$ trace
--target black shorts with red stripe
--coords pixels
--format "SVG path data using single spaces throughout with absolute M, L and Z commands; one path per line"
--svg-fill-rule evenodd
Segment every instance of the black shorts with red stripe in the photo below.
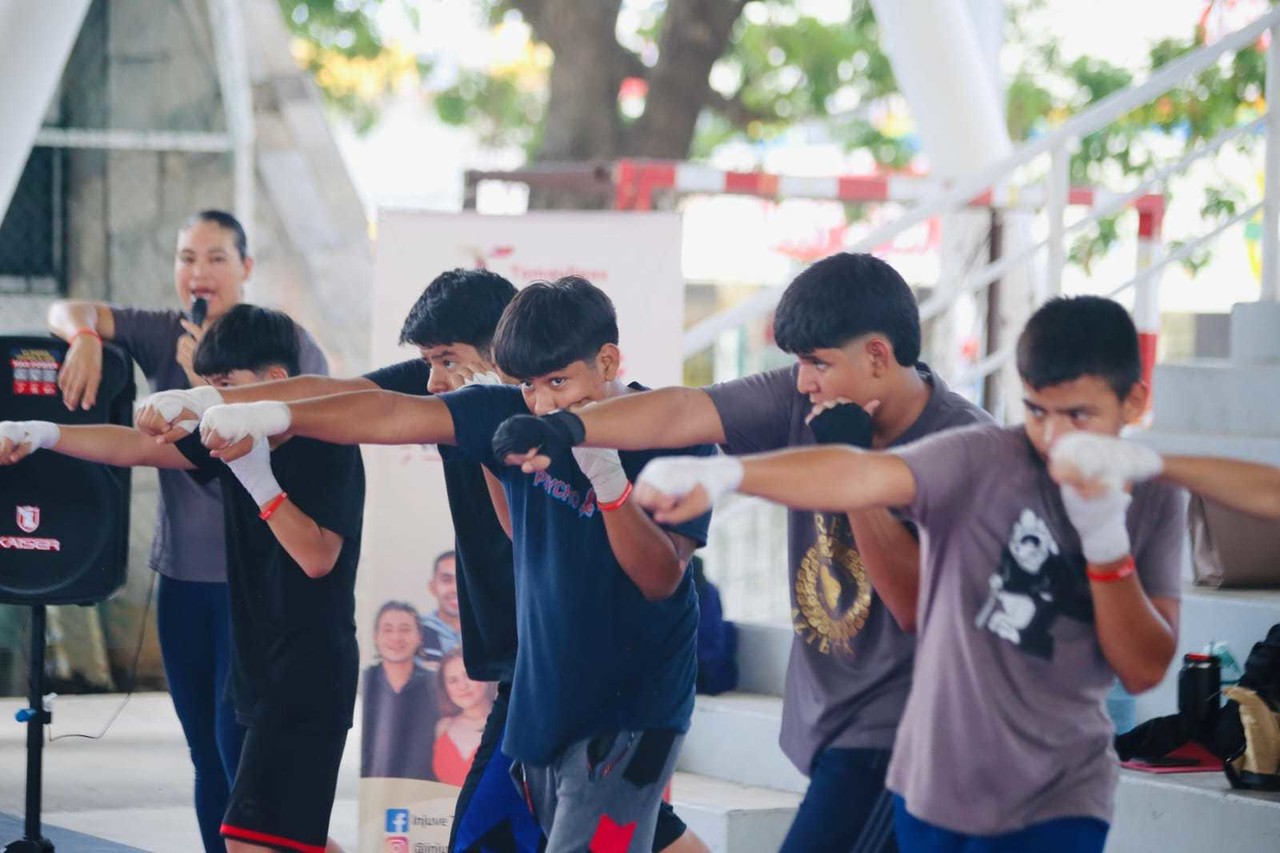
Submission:
M 324 853 L 339 770 L 347 734 L 345 730 L 314 732 L 287 731 L 251 726 L 247 732 L 226 815 L 221 830 L 223 837 L 276 850 Z

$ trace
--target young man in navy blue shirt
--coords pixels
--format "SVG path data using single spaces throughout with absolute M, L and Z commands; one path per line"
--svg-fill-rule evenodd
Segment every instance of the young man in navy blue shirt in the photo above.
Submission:
M 524 309 L 508 311 L 510 346 L 504 362 L 501 327 L 496 342 L 498 364 L 509 374 L 530 376 L 521 389 L 483 386 L 437 400 L 411 400 L 384 393 L 362 393 L 286 407 L 237 407 L 217 413 L 208 429 L 234 440 L 238 421 L 250 430 L 274 429 L 291 408 L 301 413 L 291 432 L 342 433 L 341 442 L 457 444 L 463 456 L 490 465 L 501 477 L 516 528 L 516 572 L 532 580 L 521 585 L 519 673 L 531 673 L 514 686 L 506 752 L 525 761 L 531 802 L 545 828 L 556 827 L 551 849 L 583 849 L 592 839 L 629 839 L 623 847 L 647 851 L 654 840 L 654 813 L 691 711 L 696 603 L 685 567 L 693 547 L 705 537 L 705 520 L 682 533 L 665 533 L 625 501 L 629 478 L 651 454 L 583 453 L 562 472 L 531 479 L 497 464 L 490 450 L 491 435 L 508 415 L 575 405 L 628 391 L 615 380 L 619 363 L 616 322 L 608 297 L 582 279 L 531 287 Z M 558 775 L 552 762 L 573 745 L 602 776 L 581 788 L 604 796 L 556 802 Z M 528 360 L 535 353 L 551 353 L 550 366 Z M 695 839 L 675 833 L 666 838 L 699 847 Z M 566 584 L 556 578 L 584 574 L 579 584 Z M 560 626 L 577 644 L 542 625 Z M 630 769 L 619 776 L 606 772 L 617 765 Z M 617 633 L 618 643 L 593 630 Z M 544 570 L 565 562 L 564 572 Z M 564 690 L 546 690 L 557 680 Z M 590 618 L 569 615 L 583 609 Z M 522 538 L 521 529 L 538 531 Z

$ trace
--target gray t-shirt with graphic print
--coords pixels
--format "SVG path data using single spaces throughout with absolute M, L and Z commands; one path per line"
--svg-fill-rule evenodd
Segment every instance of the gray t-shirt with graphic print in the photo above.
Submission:
M 166 576 L 181 580 L 204 582 L 227 582 L 224 528 L 220 487 L 216 479 L 202 485 L 183 470 L 158 470 L 160 492 L 155 533 L 149 559 L 150 567 Z M 152 310 L 111 306 L 115 327 L 114 342 L 124 347 L 143 371 L 153 392 L 190 388 L 185 372 L 176 360 L 176 347 L 179 338 L 186 333 L 180 322 L 184 315 L 175 310 Z M 298 325 L 301 371 L 305 374 L 328 375 L 327 361 L 312 337 Z
M 829 747 L 890 749 L 911 682 L 914 638 L 903 632 L 870 586 L 845 515 L 791 511 L 788 519 L 789 581 L 794 638 L 786 676 L 780 746 L 800 771 L 807 774 L 817 753 Z M 797 388 L 797 365 L 711 386 L 706 389 L 718 411 L 727 440 L 725 449 L 734 455 L 816 443 L 805 419 L 813 404 Z M 919 418 L 894 444 L 902 444 L 941 430 L 991 420 L 985 412 L 949 389 L 922 364 L 918 368 L 933 390 Z
M 973 835 L 1000 834 L 1062 817 L 1092 817 L 1110 822 L 1119 770 L 1104 700 L 1115 676 L 1102 653 L 1094 627 L 1091 595 L 1078 537 L 1062 506 L 1060 492 L 1021 427 L 978 426 L 938 435 L 894 451 L 910 468 L 916 480 L 916 499 L 905 513 L 919 524 L 922 552 L 915 679 L 894 748 L 887 783 L 915 817 L 950 830 Z M 1149 597 L 1178 598 L 1187 541 L 1184 492 L 1157 481 L 1137 485 L 1126 520 L 1141 583 Z

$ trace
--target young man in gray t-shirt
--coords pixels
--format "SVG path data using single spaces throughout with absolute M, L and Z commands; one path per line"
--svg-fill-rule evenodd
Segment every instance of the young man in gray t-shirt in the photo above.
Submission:
M 668 388 L 611 400 L 574 414 L 560 413 L 544 418 L 514 418 L 503 427 L 513 446 L 540 450 L 543 455 L 526 454 L 529 468 L 544 466 L 549 456 L 567 454 L 570 443 L 630 449 L 713 442 L 736 454 L 832 443 L 878 448 L 903 444 L 944 429 L 989 421 L 987 414 L 951 390 L 920 361 L 919 311 L 911 290 L 896 271 L 874 256 L 840 253 L 810 266 L 786 289 L 774 317 L 776 344 L 797 356 L 796 365 L 700 389 Z M 849 514 L 796 511 L 789 516 L 789 588 L 795 633 L 786 678 L 780 745 L 798 769 L 810 777 L 810 785 L 782 849 L 786 853 L 891 849 L 891 804 L 883 784 L 891 747 L 911 683 L 919 551 L 913 533 L 884 509 Z
M 1103 700 L 1115 676 L 1133 693 L 1150 689 L 1162 679 L 1176 648 L 1180 572 L 1186 544 L 1183 492 L 1164 482 L 1143 482 L 1126 492 L 1120 481 L 1153 476 L 1161 469 L 1111 471 L 1081 488 L 1056 483 L 1045 461 L 1063 437 L 1079 432 L 1114 437 L 1146 409 L 1136 331 L 1125 309 L 1107 299 L 1083 297 L 1052 300 L 1034 315 L 1019 340 L 1018 365 L 1025 387 L 1026 425 L 1012 427 L 981 425 L 944 433 L 884 454 L 845 449 L 797 450 L 744 459 L 672 459 L 650 465 L 642 475 L 636 494 L 660 521 L 673 522 L 733 489 L 800 507 L 841 511 L 898 506 L 919 526 L 922 552 L 915 675 L 886 783 L 894 793 L 898 842 L 903 851 L 967 849 L 1013 851 L 1103 851 L 1119 772 Z

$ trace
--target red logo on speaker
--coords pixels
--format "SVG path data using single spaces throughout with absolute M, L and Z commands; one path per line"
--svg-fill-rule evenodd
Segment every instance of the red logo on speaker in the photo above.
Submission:
M 40 508 L 35 506 L 16 506 L 16 518 L 17 526 L 24 532 L 31 533 L 38 529 L 40 522 Z

